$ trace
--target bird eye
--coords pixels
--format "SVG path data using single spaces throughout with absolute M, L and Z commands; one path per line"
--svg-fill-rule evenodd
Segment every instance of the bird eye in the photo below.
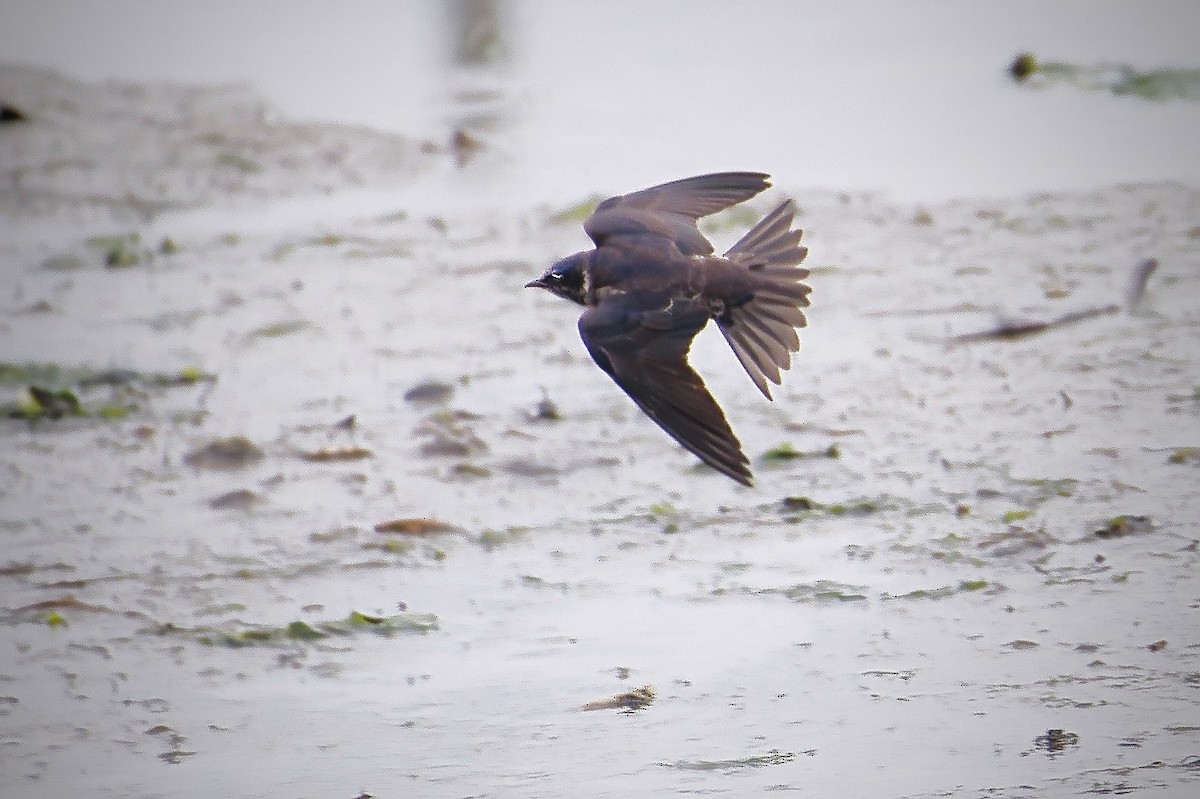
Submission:
M 560 273 L 554 272 L 549 273 L 549 278 L 555 280 L 561 280 L 563 276 Z

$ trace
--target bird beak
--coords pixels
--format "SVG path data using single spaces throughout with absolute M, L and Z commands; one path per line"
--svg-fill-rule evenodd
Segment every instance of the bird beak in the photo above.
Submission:
M 527 283 L 524 287 L 527 288 L 547 288 L 546 284 L 542 278 L 538 278 Z

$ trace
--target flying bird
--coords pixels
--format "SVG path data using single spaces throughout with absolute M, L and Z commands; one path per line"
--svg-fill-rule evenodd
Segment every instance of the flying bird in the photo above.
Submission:
M 725 172 L 687 178 L 607 199 L 599 204 L 583 226 L 596 247 L 559 260 L 526 287 L 542 288 L 586 307 L 578 321 L 579 333 L 592 358 L 655 423 L 701 460 L 731 478 L 750 487 L 753 477 L 748 461 L 723 412 L 686 357 L 693 339 L 713 318 L 748 375 L 768 401 L 771 397 L 768 381 L 778 385 L 800 344 L 796 329 L 805 326 L 810 287 L 800 282 L 810 273 L 799 265 L 807 254 L 800 229 L 792 229 L 796 208 L 790 199 L 778 204 L 721 257 L 697 227 L 699 219 L 746 201 L 769 187 L 769 175 L 753 172 Z

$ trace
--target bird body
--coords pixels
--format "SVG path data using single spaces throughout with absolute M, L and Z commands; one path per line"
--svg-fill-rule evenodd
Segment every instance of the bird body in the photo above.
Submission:
M 703 461 L 743 484 L 752 485 L 749 463 L 719 406 L 686 359 L 694 336 L 714 318 L 741 364 L 766 398 L 771 399 L 767 380 L 778 385 L 800 343 L 795 329 L 804 326 L 810 288 L 800 281 L 810 273 L 798 266 L 808 251 L 799 244 L 803 232 L 791 228 L 796 209 L 790 199 L 777 206 L 722 256 L 714 256 L 712 245 L 697 227 L 698 219 L 749 199 L 770 186 L 765 173 L 731 172 L 693 177 L 604 200 L 583 225 L 597 247 L 563 258 L 526 286 L 545 289 L 586 307 L 579 320 L 580 336 L 595 362 L 664 430 Z

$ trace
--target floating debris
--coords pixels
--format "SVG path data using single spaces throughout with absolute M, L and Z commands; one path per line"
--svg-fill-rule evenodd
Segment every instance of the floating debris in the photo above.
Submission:
M 476 136 L 464 129 L 460 128 L 453 132 L 450 142 L 450 150 L 454 157 L 456 166 L 460 168 L 464 167 L 485 148 L 484 143 Z
M 75 255 L 69 254 L 63 254 L 50 257 L 44 260 L 41 264 L 43 268 L 53 271 L 65 272 L 82 270 L 86 268 L 88 264 L 81 258 Z
M 443 521 L 431 518 L 406 518 L 382 522 L 374 525 L 373 529 L 378 533 L 391 533 L 411 535 L 427 535 L 431 534 L 461 532 L 460 528 Z
M 1034 641 L 1023 639 L 1017 639 L 1003 644 L 1004 647 L 1015 651 L 1027 651 L 1039 648 L 1040 644 Z
M 0 624 L 11 624 L 33 622 L 55 628 L 68 625 L 68 614 L 75 612 L 111 615 L 120 615 L 130 618 L 149 618 L 137 611 L 118 611 L 106 606 L 83 602 L 72 595 L 66 595 L 25 605 L 0 614 Z
M 802 511 L 816 510 L 820 509 L 821 505 L 810 498 L 805 496 L 789 496 L 780 501 L 781 506 L 784 511 Z
M 93 236 L 85 240 L 85 245 L 93 251 L 102 255 L 104 265 L 108 268 L 113 269 L 131 267 L 141 262 L 144 254 L 141 245 L 141 239 L 140 234 L 134 232 L 126 234 L 103 235 Z
M 997 340 L 1015 340 L 1097 317 L 1118 313 L 1121 309 L 1119 305 L 1112 304 L 1101 307 L 1096 307 L 1068 313 L 1047 321 L 1003 321 L 988 330 L 954 336 L 947 340 L 947 345 L 955 345 Z
M 859 516 L 866 515 L 880 511 L 881 503 L 875 500 L 867 499 L 856 500 L 846 503 L 821 503 L 805 496 L 790 496 L 780 500 L 780 510 L 788 515 L 786 521 L 797 522 L 809 518 L 819 513 L 834 516 Z
M 1133 95 L 1155 101 L 1174 99 L 1200 101 L 1200 69 L 1188 68 L 1164 69 L 1141 71 L 1126 63 L 1103 63 L 1091 65 L 1082 65 L 1053 61 L 1042 61 L 1030 52 L 1022 52 L 1011 62 L 1008 71 L 1014 82 L 1041 87 L 1057 84 L 1067 84 L 1086 91 L 1106 91 L 1119 96 Z
M 561 469 L 551 465 L 527 459 L 510 459 L 499 466 L 503 472 L 525 478 L 551 478 L 561 473 Z
M 262 496 L 249 489 L 239 489 L 222 494 L 209 501 L 209 506 L 218 510 L 250 510 L 262 504 L 265 500 Z
M 439 629 L 436 615 L 421 613 L 406 613 L 384 616 L 353 611 L 344 619 L 309 623 L 300 619 L 279 627 L 240 624 L 226 630 L 204 627 L 185 628 L 168 623 L 143 631 L 158 635 L 184 637 L 205 645 L 238 648 L 315 642 L 329 638 L 346 637 L 365 632 L 391 638 L 399 634 L 426 633 Z
M 455 390 L 452 385 L 439 381 L 431 380 L 417 384 L 406 391 L 403 396 L 404 401 L 416 404 L 432 404 L 443 403 L 452 398 Z
M 618 694 L 610 698 L 586 703 L 580 709 L 584 711 L 608 710 L 613 709 L 628 713 L 632 713 L 644 709 L 653 703 L 656 695 L 653 687 L 648 685 L 625 693 Z
M 1095 536 L 1102 539 L 1112 539 L 1134 534 L 1152 532 L 1153 526 L 1149 517 L 1133 515 L 1120 515 L 1111 519 L 1100 528 L 1094 531 Z
M 250 338 L 276 338 L 296 333 L 312 327 L 312 323 L 306 320 L 297 319 L 295 320 L 283 320 L 267 324 L 254 329 L 248 334 Z
M 444 456 L 465 457 L 484 453 L 488 451 L 488 445 L 474 433 L 465 423 L 477 419 L 475 415 L 461 411 L 447 411 L 436 412 L 427 417 L 418 425 L 416 432 L 428 439 L 419 449 L 424 456 Z
M 784 442 L 765 451 L 761 457 L 764 462 L 774 462 L 813 457 L 819 457 L 835 459 L 840 458 L 840 450 L 836 444 L 831 444 L 823 450 L 805 451 L 797 449 L 790 442 Z
M 240 468 L 261 460 L 264 456 L 264 452 L 248 438 L 241 436 L 235 436 L 216 440 L 183 456 L 185 463 L 198 468 L 229 469 Z
M 1200 464 L 1200 447 L 1190 446 L 1176 448 L 1168 458 L 1168 462 L 1172 464 L 1185 464 L 1187 463 Z
M 543 389 L 543 397 L 538 403 L 531 418 L 535 420 L 550 421 L 561 421 L 563 416 L 558 406 L 549 396 L 545 389 Z
M 24 121 L 28 118 L 21 110 L 14 106 L 6 104 L 0 103 L 0 123 L 10 123 Z
M 845 584 L 829 580 L 818 580 L 811 583 L 798 584 L 785 588 L 766 588 L 753 592 L 762 595 L 779 594 L 793 602 L 827 602 L 831 603 L 864 602 L 868 599 L 866 586 Z
M 373 453 L 369 449 L 359 446 L 347 446 L 343 447 L 330 447 L 313 450 L 300 451 L 300 457 L 310 462 L 335 462 L 354 461 L 372 457 Z
M 702 771 L 719 771 L 732 772 L 746 768 L 758 768 L 772 766 L 783 765 L 794 761 L 797 755 L 793 752 L 784 752 L 773 748 L 766 754 L 737 759 L 688 761 L 677 761 L 673 763 L 665 763 L 661 765 L 681 770 Z M 809 756 L 814 756 L 817 750 L 809 749 L 802 753 Z
M 1118 313 L 1122 308 L 1116 303 L 1067 313 L 1050 320 L 1012 321 L 1006 320 L 987 330 L 955 336 L 948 339 L 947 344 L 951 346 L 982 341 L 1019 339 L 1094 318 Z M 1148 281 L 1159 264 L 1155 258 L 1148 258 L 1136 265 L 1131 276 L 1130 287 L 1126 294 L 1127 307 L 1133 307 L 1143 295 Z M 1069 403 L 1069 398 L 1064 394 L 1064 401 Z
M 918 589 L 901 594 L 895 594 L 885 593 L 880 596 L 884 600 L 943 599 L 962 593 L 968 593 L 988 588 L 990 584 L 988 580 L 979 579 L 962 581 L 956 586 L 943 586 L 931 589 Z
M 23 418 L 30 421 L 41 419 L 60 419 L 66 416 L 88 416 L 75 392 L 68 389 L 55 390 L 36 385 L 30 385 L 21 401 L 15 406 L 8 409 L 8 416 L 15 418 Z
M 1159 652 L 1168 647 L 1168 641 L 1164 639 L 1159 640 L 1147 645 L 1147 649 L 1152 652 Z
M 104 262 L 106 267 L 112 269 L 129 267 L 137 265 L 141 259 L 138 251 L 129 246 L 121 243 L 113 245 L 106 253 Z
M 1062 752 L 1067 746 L 1078 746 L 1080 739 L 1079 735 L 1065 730 L 1052 728 L 1047 730 L 1044 734 L 1037 736 L 1034 740 L 1035 746 L 1050 753 Z
M 1134 270 L 1127 295 L 1127 306 L 1131 308 L 1137 304 L 1144 294 L 1149 280 L 1160 263 L 1154 258 L 1148 258 L 1138 264 Z
M 468 478 L 486 478 L 491 476 L 492 472 L 487 468 L 481 465 L 464 462 L 455 465 L 452 470 L 453 475 Z
M 1031 530 L 1022 526 L 1013 524 L 1008 526 L 1006 530 L 986 536 L 978 544 L 978 549 L 989 550 L 987 554 L 997 557 L 1009 557 L 1026 553 L 1032 550 L 1042 550 L 1053 544 L 1059 543 L 1059 539 L 1042 529 Z
M 216 377 L 193 367 L 186 368 L 179 373 L 145 373 L 130 369 L 111 368 L 98 370 L 87 368 L 70 368 L 52 364 L 22 364 L 0 363 L 0 383 L 30 382 L 16 402 L 0 404 L 0 415 L 32 421 L 69 417 L 88 417 L 104 419 L 122 419 L 138 409 L 138 405 L 114 400 L 98 405 L 85 404 L 80 392 L 100 387 L 127 389 L 122 396 L 128 396 L 131 390 L 141 398 L 147 395 L 141 388 L 168 388 L 204 381 L 215 381 Z

